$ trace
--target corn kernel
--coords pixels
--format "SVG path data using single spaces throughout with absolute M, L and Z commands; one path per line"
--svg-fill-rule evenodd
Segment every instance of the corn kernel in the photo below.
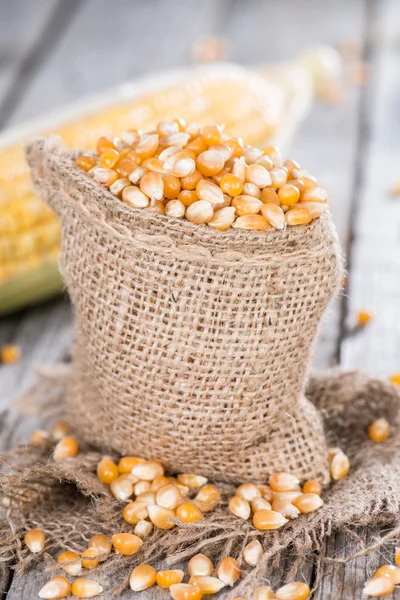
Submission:
M 274 168 L 269 171 L 269 172 L 271 179 L 271 184 L 270 184 L 272 188 L 280 188 L 286 184 L 287 180 L 287 173 L 285 169 L 281 168 Z
M 134 554 L 139 551 L 143 543 L 143 541 L 137 536 L 133 534 L 122 533 L 112 535 L 112 543 L 116 551 L 120 552 L 122 554 L 126 555 L 130 555 Z
M 168 509 L 174 510 L 183 502 L 182 496 L 178 489 L 173 484 L 169 484 L 159 489 L 156 495 L 156 502 L 158 505 Z
M 199 181 L 196 187 L 196 192 L 199 200 L 203 200 L 208 202 L 213 205 L 218 205 L 224 201 L 224 197 L 223 192 L 219 186 L 209 181 L 203 179 Z
M 251 503 L 251 508 L 253 512 L 254 513 L 258 511 L 259 510 L 266 509 L 270 510 L 271 506 L 270 502 L 261 497 L 256 497 Z
M 138 184 L 143 176 L 147 173 L 147 169 L 143 167 L 139 166 L 139 167 L 135 168 L 129 175 L 128 177 L 130 182 L 134 184 Z
M 147 196 L 152 200 L 160 200 L 163 196 L 164 185 L 164 181 L 162 177 L 159 173 L 151 172 L 147 172 L 141 177 L 140 182 L 140 190 Z
M 279 206 L 280 204 L 278 193 L 274 190 L 268 187 L 266 187 L 261 191 L 260 200 L 265 204 L 274 204 Z
M 271 587 L 267 586 L 260 586 L 256 588 L 255 589 L 252 596 L 252 600 L 276 600 L 276 597 Z
M 126 501 L 132 496 L 134 491 L 134 487 L 132 482 L 129 478 L 129 474 L 125 474 L 119 476 L 111 482 L 110 486 L 110 490 L 113 496 L 117 499 L 122 501 Z
M 309 513 L 319 509 L 323 506 L 323 501 L 319 495 L 311 493 L 307 493 L 301 495 L 297 498 L 293 500 L 293 504 L 296 508 L 300 510 L 301 513 Z
M 196 189 L 197 185 L 202 178 L 202 174 L 196 168 L 193 173 L 185 177 L 182 177 L 180 181 L 180 186 L 181 184 L 183 190 L 192 191 Z
M 153 531 L 153 524 L 148 521 L 142 519 L 142 520 L 138 521 L 134 529 L 134 534 L 141 538 L 142 540 L 148 537 Z
M 272 510 L 263 509 L 256 512 L 253 517 L 253 523 L 256 528 L 260 530 L 267 530 L 278 529 L 287 523 L 287 519 L 280 513 L 276 511 Z
M 211 576 L 213 572 L 214 568 L 212 561 L 208 557 L 203 554 L 197 554 L 191 558 L 188 564 L 188 572 L 190 576 Z
M 310 223 L 312 219 L 309 210 L 300 206 L 299 206 L 294 208 L 293 208 L 287 212 L 285 216 L 286 222 L 289 226 L 304 225 Z
M 261 497 L 267 500 L 267 501 L 271 501 L 272 499 L 272 491 L 269 485 L 259 485 L 257 486 L 261 493 Z
M 192 576 L 189 581 L 190 584 L 198 587 L 203 595 L 206 595 L 218 593 L 225 585 L 222 581 L 215 577 L 209 576 Z
M 242 157 L 236 160 L 235 160 L 231 170 L 232 174 L 242 181 L 244 185 L 245 180 L 246 164 L 244 157 Z
M 132 570 L 131 575 L 130 573 L 129 583 L 131 590 L 136 592 L 145 590 L 149 588 L 155 584 L 156 580 L 157 571 L 151 566 L 146 564 L 140 564 Z
M 82 567 L 86 569 L 91 569 L 96 567 L 99 563 L 99 558 L 98 558 L 100 553 L 98 549 L 95 547 L 90 547 L 82 553 L 81 557 L 82 561 Z
M 258 199 L 259 201 L 261 198 L 261 191 L 259 187 L 252 183 L 244 183 L 243 186 L 243 195 L 250 196 L 251 196 Z
M 29 549 L 33 553 L 38 553 L 42 551 L 44 547 L 45 541 L 45 536 L 42 530 L 36 529 L 32 529 L 26 533 L 24 539 L 25 543 Z
M 303 185 L 304 191 L 306 191 L 317 188 L 317 179 L 307 171 L 303 169 L 298 170 L 293 168 L 292 173 L 293 179 L 300 179 Z
M 260 164 L 251 164 L 246 167 L 245 174 L 245 182 L 253 184 L 260 188 L 264 188 L 272 184 L 271 176 L 268 170 Z
M 178 200 L 185 206 L 183 207 L 188 207 L 192 204 L 198 201 L 197 193 L 195 191 L 191 190 L 183 190 L 179 193 L 178 198 Z
M 29 440 L 31 444 L 38 445 L 43 444 L 43 443 L 48 441 L 49 437 L 49 435 L 46 431 L 42 430 L 35 430 L 31 435 Z
M 55 447 L 53 455 L 56 461 L 74 457 L 78 452 L 78 445 L 75 439 L 71 437 L 67 436 L 60 440 Z
M 173 600 L 201 600 L 202 596 L 202 593 L 199 587 L 189 584 L 179 583 L 181 584 L 175 584 L 170 587 L 170 593 Z
M 285 215 L 281 207 L 276 204 L 272 203 L 266 203 L 261 205 L 261 214 L 267 219 L 268 223 L 276 229 L 283 229 L 285 226 Z
M 302 493 L 303 492 L 299 489 L 298 491 L 282 492 L 272 492 L 272 496 L 271 500 L 274 501 L 276 500 L 283 501 L 291 502 L 292 503 L 294 499 L 298 498 Z
M 186 502 L 179 505 L 176 510 L 176 516 L 182 521 L 186 523 L 190 523 L 199 521 L 199 520 L 203 519 L 203 514 L 198 506 L 190 502 Z
M 156 151 L 158 147 L 159 143 L 159 138 L 158 134 L 148 134 L 146 133 L 141 135 L 140 140 L 136 146 L 135 151 L 142 159 L 151 157 Z
M 57 562 L 64 571 L 68 574 L 72 576 L 77 576 L 81 574 L 82 570 L 81 558 L 76 552 L 68 551 L 63 551 L 57 558 Z
M 11 364 L 15 363 L 19 361 L 21 356 L 21 350 L 19 346 L 11 344 L 1 347 L 0 352 L 0 360 L 5 364 Z
M 240 575 L 240 569 L 236 559 L 232 557 L 225 557 L 220 563 L 217 570 L 217 574 L 219 579 L 226 585 L 232 586 L 239 579 Z
M 91 537 L 88 543 L 88 548 L 96 548 L 100 555 L 99 561 L 105 560 L 106 556 L 111 552 L 112 546 L 112 542 L 109 536 L 102 534 L 96 534 Z
M 392 565 L 384 565 L 377 569 L 374 577 L 384 576 L 388 576 L 393 582 L 395 586 L 396 585 L 400 584 L 400 568 L 396 566 Z
M 246 545 L 242 553 L 243 558 L 248 565 L 252 566 L 256 566 L 261 559 L 264 553 L 261 543 L 257 540 L 253 540 L 253 541 Z
M 111 186 L 118 178 L 118 174 L 112 169 L 96 166 L 89 172 L 97 182 L 107 186 Z
M 55 576 L 50 579 L 42 588 L 39 592 L 38 596 L 43 599 L 57 599 L 64 598 L 70 594 L 71 588 L 71 584 L 65 577 L 61 576 Z
M 269 484 L 272 490 L 277 492 L 296 491 L 299 485 L 300 481 L 296 476 L 289 473 L 281 472 L 277 472 L 270 476 L 269 480 Z
M 202 487 L 199 491 L 195 498 L 196 503 L 203 512 L 206 512 L 212 510 L 217 506 L 221 499 L 221 495 L 219 491 L 216 486 L 210 484 Z
M 251 483 L 246 483 L 239 486 L 236 490 L 235 494 L 240 497 L 250 502 L 256 498 L 261 498 L 261 492 L 255 484 Z
M 92 580 L 83 577 L 75 580 L 72 584 L 71 592 L 74 597 L 81 598 L 91 598 L 101 594 L 103 590 L 102 586 L 96 582 Z
M 188 157 L 184 157 L 176 161 L 171 170 L 171 175 L 175 177 L 182 178 L 188 177 L 192 175 L 196 170 L 196 163 L 193 159 Z
M 304 483 L 303 487 L 302 492 L 306 494 L 309 493 L 320 495 L 321 495 L 322 491 L 322 485 L 316 480 L 309 480 Z
M 201 128 L 201 136 L 207 145 L 220 144 L 222 141 L 221 131 L 217 125 L 207 125 Z
M 119 472 L 118 468 L 116 464 L 112 459 L 108 457 L 104 457 L 97 465 L 97 475 L 101 482 L 105 484 L 109 484 L 119 476 Z
M 207 223 L 210 228 L 221 231 L 226 231 L 234 223 L 236 210 L 233 206 L 227 206 L 215 211 L 211 220 Z
M 275 146 L 267 146 L 262 149 L 262 153 L 264 156 L 268 156 L 272 161 L 275 167 L 279 167 L 283 164 L 281 156 L 279 149 Z
M 293 519 L 297 518 L 300 514 L 300 510 L 292 503 L 286 500 L 281 500 L 275 499 L 272 503 L 272 510 L 276 511 L 282 514 L 285 518 L 289 519 Z
M 385 418 L 381 418 L 376 420 L 369 426 L 368 430 L 368 434 L 371 440 L 378 443 L 385 441 L 389 437 L 390 431 L 390 426 L 388 422 Z
M 60 440 L 68 434 L 70 430 L 70 425 L 65 421 L 59 421 L 54 424 L 52 428 L 51 433 L 52 438 L 59 441 Z
M 182 582 L 185 573 L 181 570 L 166 570 L 164 571 L 159 571 L 156 576 L 156 582 L 160 587 L 168 589 L 173 585 L 178 584 Z
M 251 511 L 250 505 L 248 501 L 238 496 L 233 496 L 235 497 L 230 498 L 228 505 L 231 512 L 236 516 L 244 520 L 246 520 L 250 517 Z
M 126 505 L 123 511 L 123 517 L 126 522 L 133 525 L 138 523 L 139 521 L 148 518 L 148 512 L 146 503 L 135 500 L 135 501 L 130 503 Z
M 307 190 L 301 194 L 300 202 L 315 202 L 326 203 L 328 199 L 328 195 L 326 191 L 319 187 L 315 187 Z M 304 182 L 304 179 L 301 180 Z
M 371 312 L 367 311 L 359 311 L 357 317 L 357 326 L 361 328 L 366 326 L 372 319 L 373 316 Z
M 344 478 L 348 474 L 350 467 L 350 463 L 348 458 L 342 451 L 338 451 L 332 458 L 330 465 L 330 469 L 331 475 L 334 480 L 338 480 Z
M 400 548 L 398 547 L 396 547 L 395 550 L 395 560 L 396 564 L 400 566 Z
M 392 375 L 391 375 L 389 380 L 390 380 L 391 383 L 395 385 L 400 385 L 400 373 L 396 373 Z
M 157 505 L 152 505 L 147 507 L 148 512 L 151 522 L 158 528 L 163 530 L 172 529 L 176 524 L 172 521 L 176 516 L 174 511 Z
M 196 156 L 208 149 L 208 146 L 204 139 L 200 136 L 198 136 L 198 137 L 192 140 L 187 144 L 186 148 L 191 150 L 195 152 Z
M 239 138 L 228 138 L 223 140 L 223 144 L 228 146 L 230 148 L 231 152 L 231 158 L 237 158 L 241 157 L 244 151 L 243 141 Z
M 137 457 L 130 456 L 126 456 L 121 458 L 118 465 L 119 472 L 120 474 L 124 474 L 131 473 L 133 468 L 134 467 L 138 464 L 143 463 L 144 461 L 145 460 Z
M 178 474 L 177 479 L 178 483 L 187 487 L 192 490 L 198 489 L 199 487 L 204 486 L 207 482 L 207 478 L 199 475 L 193 474 Z
M 164 468 L 161 463 L 154 461 L 144 461 L 143 463 L 139 463 L 132 469 L 132 473 L 140 479 L 148 481 L 152 481 L 158 476 L 164 474 Z
M 146 507 L 151 505 L 156 504 L 156 497 L 153 491 L 148 491 L 141 494 L 140 494 L 136 497 L 136 501 L 139 502 L 143 502 L 146 506 Z
M 149 158 L 144 160 L 141 164 L 141 166 L 151 172 L 162 175 L 167 174 L 167 169 L 164 162 L 159 159 L 160 158 L 156 158 L 152 157 L 154 158 Z
M 363 590 L 363 595 L 376 597 L 380 597 L 388 595 L 392 593 L 394 589 L 394 584 L 391 578 L 385 575 L 381 575 L 381 576 L 373 578 L 367 582 Z
M 224 193 L 228 194 L 229 196 L 233 197 L 237 196 L 241 194 L 243 189 L 243 182 L 239 178 L 234 175 L 228 173 L 223 175 L 221 179 L 219 184 Z
M 278 195 L 281 205 L 285 205 L 287 206 L 292 205 L 298 202 L 300 197 L 300 192 L 298 188 L 290 183 L 285 183 L 278 191 Z
M 98 154 L 101 154 L 104 150 L 108 148 L 117 149 L 115 141 L 113 137 L 109 136 L 104 136 L 100 137 L 96 145 L 96 150 Z
M 96 161 L 94 157 L 90 155 L 84 154 L 83 154 L 77 158 L 75 162 L 76 166 L 83 170 L 87 172 L 91 169 L 96 165 Z
M 277 590 L 276 595 L 277 600 L 307 600 L 309 597 L 311 592 L 309 587 L 307 584 L 300 582 L 294 582 L 286 585 L 282 587 Z
M 142 480 L 143 481 L 138 481 L 134 486 L 134 493 L 137 497 L 138 496 L 149 491 L 151 491 L 151 485 L 150 481 L 146 481 Z M 136 477 L 135 475 L 131 474 L 131 476 Z
M 236 210 L 236 214 L 240 217 L 248 215 L 254 215 L 260 211 L 263 204 L 260 200 L 252 196 L 246 195 L 239 195 L 233 199 L 231 204 Z
M 128 186 L 123 189 L 122 194 L 122 198 L 124 202 L 125 202 L 134 208 L 146 208 L 149 204 L 149 197 L 144 194 L 137 186 Z
M 204 200 L 200 200 L 187 207 L 186 212 L 186 219 L 195 224 L 205 224 L 211 221 L 214 215 L 213 205 L 208 201 Z
M 118 161 L 120 157 L 119 152 L 112 148 L 107 148 L 99 155 L 99 166 L 106 168 L 111 169 L 115 166 Z
M 233 225 L 234 228 L 249 230 L 255 230 L 260 231 L 268 229 L 269 227 L 267 219 L 263 216 L 258 214 L 248 215 L 242 216 L 237 218 Z

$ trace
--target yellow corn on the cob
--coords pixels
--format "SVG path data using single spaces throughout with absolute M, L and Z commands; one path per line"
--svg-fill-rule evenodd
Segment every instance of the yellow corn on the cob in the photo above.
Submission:
M 109 93 L 87 99 L 65 112 L 60 112 L 49 118 L 34 122 L 0 136 L 0 315 L 61 292 L 63 284 L 57 268 L 60 239 L 59 225 L 52 211 L 34 192 L 28 167 L 24 158 L 23 143 L 37 135 L 58 134 L 68 146 L 91 150 L 101 135 L 117 135 L 130 128 L 150 129 L 157 121 L 183 116 L 187 121 L 225 123 L 225 132 L 242 137 L 248 144 L 261 145 L 271 140 L 276 143 L 286 139 L 310 108 L 316 87 L 312 70 L 298 62 L 260 73 L 231 64 L 219 64 L 156 76 L 125 85 Z

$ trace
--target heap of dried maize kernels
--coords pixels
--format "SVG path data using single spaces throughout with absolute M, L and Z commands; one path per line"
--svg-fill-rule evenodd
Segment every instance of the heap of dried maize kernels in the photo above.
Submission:
M 304 225 L 321 216 L 326 207 L 327 192 L 318 185 L 316 178 L 300 167 L 296 161 L 290 160 L 283 162 L 278 149 L 272 145 L 261 149 L 245 145 L 241 139 L 224 135 L 222 126 L 188 124 L 182 119 L 159 122 L 155 130 L 144 133 L 136 130 L 126 131 L 120 138 L 102 137 L 98 140 L 95 153 L 83 153 L 76 161 L 76 165 L 88 173 L 93 179 L 107 187 L 111 193 L 134 208 L 146 208 L 154 212 L 176 218 L 185 218 L 195 224 L 206 224 L 213 229 L 224 231 L 231 227 L 251 230 L 282 229 L 286 226 Z

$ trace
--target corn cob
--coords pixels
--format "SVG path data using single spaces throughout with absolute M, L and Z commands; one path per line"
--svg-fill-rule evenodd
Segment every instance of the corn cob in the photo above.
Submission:
M 60 238 L 59 225 L 52 211 L 35 195 L 23 151 L 23 143 L 35 135 L 58 134 L 68 146 L 92 150 L 100 136 L 120 133 L 131 128 L 150 129 L 158 120 L 173 119 L 179 114 L 188 121 L 225 123 L 225 132 L 235 136 L 239 135 L 249 144 L 260 145 L 268 141 L 283 143 L 308 111 L 313 99 L 315 85 L 314 74 L 298 61 L 262 74 L 233 65 L 222 64 L 170 73 L 127 84 L 109 93 L 87 99 L 69 110 L 57 113 L 48 119 L 36 121 L 0 136 L 0 316 L 60 292 L 64 286 L 57 267 Z

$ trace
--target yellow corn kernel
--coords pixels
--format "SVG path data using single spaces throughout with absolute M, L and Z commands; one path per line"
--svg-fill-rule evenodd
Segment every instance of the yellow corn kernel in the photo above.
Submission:
M 152 505 L 147 507 L 148 514 L 151 521 L 156 527 L 163 530 L 171 529 L 176 526 L 173 520 L 176 516 L 174 511 L 157 505 Z
M 92 169 L 89 173 L 93 178 L 97 182 L 107 186 L 111 186 L 118 178 L 118 174 L 112 169 L 97 166 Z
M 152 481 L 158 476 L 164 474 L 164 468 L 160 462 L 154 461 L 146 461 L 133 467 L 132 472 L 137 477 L 142 480 L 148 481 Z
M 264 203 L 261 207 L 261 214 L 267 219 L 268 223 L 276 229 L 283 229 L 285 226 L 285 214 L 279 205 L 272 203 Z
M 281 472 L 277 472 L 270 476 L 269 481 L 270 488 L 275 492 L 297 491 L 300 482 L 296 476 L 289 473 Z
M 82 567 L 86 569 L 91 569 L 96 567 L 99 563 L 99 558 L 100 552 L 96 547 L 92 546 L 84 551 L 81 556 Z
M 280 513 L 273 510 L 263 509 L 256 512 L 253 517 L 253 523 L 256 528 L 260 530 L 267 530 L 278 529 L 287 523 L 287 519 Z
M 65 577 L 61 576 L 55 576 L 50 579 L 42 588 L 39 592 L 38 597 L 44 599 L 59 599 L 64 598 L 70 594 L 71 588 L 71 584 Z
M 134 534 L 141 538 L 142 540 L 149 536 L 152 533 L 153 529 L 153 524 L 148 521 L 142 519 L 136 523 L 134 530 Z
M 99 165 L 102 167 L 111 169 L 115 166 L 118 161 L 120 157 L 119 152 L 112 148 L 107 148 L 99 155 Z
M 136 592 L 145 590 L 149 588 L 154 585 L 156 581 L 157 571 L 151 566 L 147 564 L 140 564 L 132 570 L 131 575 L 130 573 L 129 583 L 131 590 Z
M 192 576 L 189 581 L 190 584 L 198 587 L 203 595 L 206 595 L 218 593 L 225 585 L 222 581 L 215 577 L 209 576 Z
M 301 194 L 300 202 L 315 202 L 326 203 L 328 200 L 328 196 L 327 191 L 319 187 L 315 187 L 307 190 Z M 304 182 L 304 179 L 301 180 Z
M 211 221 L 214 215 L 213 205 L 208 201 L 204 200 L 200 200 L 187 207 L 186 212 L 186 219 L 195 224 L 205 224 Z
M 298 202 L 300 197 L 300 192 L 298 188 L 290 183 L 285 183 L 278 191 L 278 195 L 281 205 L 289 206 L 294 204 Z
M 121 458 L 118 465 L 119 472 L 120 474 L 124 474 L 131 473 L 133 468 L 134 467 L 139 464 L 144 462 L 144 459 L 143 459 L 136 457 L 131 456 L 127 456 Z
M 265 499 L 261 497 L 256 497 L 251 503 L 251 508 L 253 512 L 254 513 L 258 511 L 259 510 L 266 509 L 270 510 L 271 506 L 270 502 Z
M 132 555 L 139 551 L 143 543 L 143 541 L 137 536 L 133 534 L 125 533 L 120 533 L 112 535 L 112 543 L 116 551 L 120 552 L 121 554 L 128 555 Z
M 227 194 L 232 197 L 238 196 L 242 193 L 243 187 L 243 182 L 237 177 L 230 173 L 226 173 L 228 174 L 223 175 L 219 183 L 220 186 L 223 192 Z
M 251 511 L 250 505 L 248 501 L 238 496 L 233 496 L 235 497 L 230 498 L 228 505 L 231 512 L 236 516 L 244 520 L 246 520 L 250 517 Z
M 192 191 L 196 189 L 197 185 L 202 178 L 203 178 L 201 173 L 196 168 L 192 174 L 185 177 L 181 178 L 180 183 L 182 187 L 183 190 Z
M 396 547 L 395 550 L 395 560 L 396 564 L 400 566 L 400 548 L 398 547 Z
M 167 174 L 167 170 L 165 166 L 165 163 L 158 158 L 149 158 L 142 161 L 141 165 L 142 167 L 147 169 L 152 172 L 162 175 Z
M 294 208 L 293 208 L 286 213 L 285 218 L 287 225 L 291 226 L 304 225 L 310 223 L 312 219 L 309 210 L 300 206 L 299 206 Z
M 114 169 L 122 178 L 129 178 L 130 174 L 139 166 L 138 163 L 128 158 L 121 158 L 115 166 Z
M 289 179 L 292 178 L 293 172 L 293 170 L 300 170 L 301 168 L 298 162 L 294 160 L 290 159 L 285 161 L 283 166 L 287 169 Z
M 361 328 L 364 327 L 372 320 L 373 316 L 371 312 L 367 311 L 359 311 L 357 315 L 357 326 Z
M 82 570 L 82 565 L 80 556 L 76 552 L 68 551 L 63 551 L 57 558 L 57 562 L 62 569 L 68 574 L 72 576 L 77 576 L 81 574 Z
M 77 158 L 75 162 L 76 166 L 83 170 L 87 172 L 91 169 L 96 165 L 96 161 L 94 157 L 90 155 L 86 154 L 83 154 Z
M 309 480 L 304 483 L 302 491 L 305 494 L 310 493 L 314 494 L 321 495 L 322 491 L 322 485 L 316 480 Z
M 170 217 L 177 218 L 183 218 L 185 214 L 185 206 L 180 200 L 176 199 L 177 200 L 170 200 L 165 206 L 165 214 Z
M 289 519 L 293 519 L 297 518 L 300 514 L 300 510 L 292 503 L 286 500 L 281 500 L 275 499 L 272 503 L 272 510 L 281 513 L 285 518 Z
M 272 184 L 271 176 L 268 170 L 260 164 L 251 164 L 245 168 L 245 181 L 255 185 L 259 188 L 264 188 Z
M 125 202 L 134 208 L 146 208 L 149 204 L 149 197 L 144 194 L 137 186 L 128 186 L 123 189 L 122 194 L 122 198 L 124 202 Z
M 188 177 L 192 175 L 196 170 L 196 162 L 193 158 L 187 157 L 183 157 L 178 159 L 172 167 L 171 171 L 171 175 L 175 177 L 182 178 Z
M 231 151 L 231 157 L 232 159 L 241 157 L 243 155 L 244 149 L 243 142 L 241 138 L 228 138 L 223 140 L 223 144 L 229 147 Z
M 242 216 L 237 218 L 233 225 L 234 228 L 249 230 L 255 230 L 260 231 L 268 229 L 269 225 L 267 220 L 264 216 L 257 214 L 253 214 L 251 215 Z
M 265 187 L 261 192 L 260 196 L 260 200 L 265 204 L 269 204 L 280 205 L 280 200 L 278 194 L 275 190 L 268 187 Z
M 170 484 L 170 482 L 168 478 L 164 475 L 160 475 L 155 477 L 151 484 L 150 490 L 154 493 L 157 494 L 158 491 L 163 487 Z
M 202 596 L 202 593 L 199 587 L 194 585 L 190 584 L 179 583 L 181 584 L 175 584 L 170 587 L 170 593 L 173 600 L 201 600 Z
M 139 502 L 143 502 L 146 506 L 146 507 L 151 505 L 156 504 L 156 495 L 151 491 L 146 491 L 136 497 L 136 501 Z
M 197 195 L 195 191 L 186 190 L 182 190 L 178 195 L 178 199 L 185 207 L 189 207 L 193 203 L 198 201 L 198 199 Z
M 244 153 L 243 154 L 245 161 L 247 165 L 251 165 L 257 161 L 262 157 L 262 153 L 261 149 L 247 145 L 246 145 L 244 149 Z
M 387 576 L 393 581 L 394 585 L 396 585 L 400 584 L 400 569 L 398 566 L 390 565 L 384 565 L 377 569 L 374 577 Z
M 321 217 L 323 213 L 327 210 L 327 205 L 322 203 L 312 202 L 301 202 L 301 205 L 298 207 L 305 208 L 309 211 L 312 220 Z
M 394 584 L 391 578 L 385 575 L 381 575 L 381 576 L 370 579 L 366 584 L 363 590 L 363 595 L 368 596 L 379 597 L 386 596 L 390 594 L 394 591 Z
M 45 536 L 42 530 L 36 529 L 32 529 L 26 533 L 24 539 L 25 543 L 29 549 L 33 553 L 38 553 L 42 551 L 44 547 L 45 543 Z
M 181 494 L 177 487 L 172 484 L 168 484 L 157 491 L 156 498 L 156 503 L 160 506 L 169 509 L 174 510 L 182 503 L 183 499 Z
M 151 172 L 147 172 L 141 177 L 140 182 L 140 190 L 148 197 L 152 200 L 159 200 L 163 197 L 164 185 L 164 181 L 162 177 L 159 173 Z
M 311 493 L 305 493 L 293 500 L 293 505 L 300 510 L 301 513 L 309 513 L 319 509 L 323 506 L 323 500 L 319 495 Z
M 260 201 L 261 195 L 261 191 L 259 187 L 252 183 L 244 183 L 243 186 L 243 193 L 242 195 L 250 196 L 256 198 Z
M 146 481 L 142 480 L 143 481 L 138 481 L 134 486 L 134 493 L 137 497 L 138 496 L 149 491 L 151 491 L 151 485 L 150 481 Z M 135 476 L 131 474 L 131 476 L 135 477 L 137 476 Z
M 83 577 L 75 580 L 72 584 L 71 592 L 74 597 L 81 598 L 91 598 L 101 594 L 103 590 L 102 586 L 95 581 Z
M 261 544 L 258 540 L 254 540 L 246 545 L 242 553 L 243 558 L 246 563 L 251 566 L 256 566 L 262 557 L 264 552 Z
M 396 385 L 400 385 L 400 373 L 396 373 L 390 376 L 390 381 L 391 383 Z
M 236 490 L 235 494 L 240 497 L 250 502 L 256 498 L 261 498 L 261 492 L 256 484 L 250 483 L 246 483 L 239 486 Z
M 276 597 L 271 587 L 267 586 L 260 586 L 256 588 L 255 589 L 252 596 L 252 600 L 276 600 Z
M 99 155 L 106 149 L 109 148 L 117 149 L 116 144 L 114 138 L 110 136 L 101 136 L 97 142 L 96 146 L 96 150 Z
M 307 600 L 309 597 L 311 592 L 309 587 L 307 584 L 300 582 L 293 582 L 286 585 L 278 589 L 275 593 L 277 600 Z
M 70 424 L 65 421 L 59 421 L 54 424 L 52 428 L 51 433 L 52 438 L 56 440 L 60 440 L 68 434 L 70 430 Z
M 203 512 L 206 512 L 212 510 L 217 506 L 221 499 L 221 495 L 217 487 L 211 484 L 202 487 L 199 491 L 195 498 L 196 503 Z
M 317 185 L 317 179 L 307 171 L 303 169 L 298 170 L 293 168 L 292 172 L 292 176 L 294 179 L 298 179 L 302 181 L 305 192 L 312 189 L 316 189 Z
M 271 178 L 271 182 L 270 186 L 273 188 L 280 188 L 286 184 L 287 180 L 287 173 L 285 169 L 277 167 L 276 169 L 275 167 L 269 171 L 270 176 Z
M 17 345 L 10 344 L 3 346 L 0 350 L 0 360 L 5 364 L 11 364 L 15 363 L 19 361 L 21 356 L 21 348 Z
M 148 512 L 146 503 L 135 500 L 135 501 L 130 503 L 125 506 L 123 512 L 123 516 L 124 520 L 130 524 L 135 525 L 141 520 L 148 518 Z
M 124 474 L 119 476 L 111 482 L 110 486 L 110 490 L 113 496 L 117 499 L 123 501 L 127 500 L 132 496 L 134 491 L 134 487 L 132 482 L 129 478 L 131 474 Z
M 249 215 L 254 215 L 257 213 L 259 213 L 263 204 L 260 200 L 252 196 L 248 195 L 239 195 L 232 200 L 231 205 L 236 209 L 236 213 L 239 217 Z
M 271 501 L 272 499 L 272 491 L 269 485 L 259 485 L 257 486 L 260 491 L 261 495 L 261 497 L 267 500 L 267 501 Z
M 265 147 L 262 150 L 262 154 L 269 157 L 273 163 L 273 165 L 277 167 L 282 166 L 283 163 L 279 149 L 275 146 L 270 145 Z
M 200 200 L 206 201 L 213 205 L 219 205 L 224 201 L 224 197 L 223 192 L 219 186 L 212 182 L 201 178 L 196 187 L 196 192 L 199 199 Z
M 88 543 L 88 548 L 96 548 L 98 551 L 100 556 L 99 561 L 105 560 L 106 556 L 111 552 L 112 546 L 112 542 L 109 536 L 102 534 L 96 534 L 91 537 Z
M 112 459 L 108 457 L 104 457 L 97 465 L 97 475 L 101 482 L 105 484 L 109 484 L 113 481 L 119 476 L 119 472 L 118 467 Z
M 219 579 L 226 585 L 232 586 L 239 579 L 240 575 L 240 569 L 236 559 L 232 557 L 225 557 L 220 563 L 217 570 L 217 574 Z
M 222 231 L 226 231 L 234 223 L 236 210 L 233 206 L 227 206 L 215 211 L 214 215 L 210 221 L 207 222 L 208 226 L 216 230 Z
M 368 434 L 371 440 L 378 443 L 385 441 L 389 437 L 390 433 L 390 426 L 388 422 L 385 418 L 381 418 L 376 420 L 369 426 L 368 430 Z
M 176 132 L 167 135 L 160 139 L 160 147 L 164 148 L 173 147 L 177 147 L 182 148 L 187 145 L 190 138 L 190 135 L 184 132 Z
M 181 570 L 166 570 L 164 571 L 159 571 L 156 576 L 156 582 L 160 587 L 168 589 L 173 585 L 178 584 L 182 582 L 185 573 Z
M 188 572 L 190 576 L 211 576 L 214 570 L 214 566 L 212 562 L 208 557 L 203 554 L 197 554 L 191 558 L 188 564 Z
M 31 435 L 29 440 L 31 444 L 38 445 L 43 444 L 43 443 L 48 441 L 49 439 L 49 435 L 46 431 L 42 430 L 35 430 Z
M 341 451 L 337 451 L 331 459 L 330 468 L 331 475 L 334 480 L 338 480 L 344 478 L 348 474 L 350 467 L 350 463 L 348 457 Z
M 199 521 L 199 520 L 203 519 L 203 514 L 198 506 L 190 502 L 186 502 L 179 505 L 176 510 L 176 516 L 182 521 L 186 523 L 190 523 Z
M 178 474 L 177 479 L 178 483 L 187 487 L 192 490 L 198 489 L 199 487 L 204 486 L 207 482 L 207 478 L 199 475 L 193 474 Z
M 140 140 L 136 146 L 135 151 L 138 156 L 142 159 L 148 158 L 152 156 L 156 151 L 158 147 L 159 143 L 159 138 L 158 134 L 145 133 L 140 136 Z
M 74 457 L 78 452 L 78 444 L 75 439 L 69 436 L 67 436 L 60 440 L 55 447 L 53 455 L 56 461 Z
M 222 139 L 221 132 L 220 128 L 216 125 L 207 125 L 201 128 L 201 136 L 204 141 L 207 145 L 219 144 L 222 143 Z
M 299 486 L 299 490 L 292 491 L 288 492 L 272 492 L 272 501 L 278 500 L 282 501 L 280 500 L 291 502 L 302 494 L 300 487 Z

